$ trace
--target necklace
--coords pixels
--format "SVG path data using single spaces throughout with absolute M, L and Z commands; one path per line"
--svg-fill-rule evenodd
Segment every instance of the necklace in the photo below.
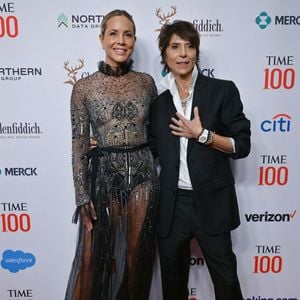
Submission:
M 189 87 L 188 89 L 184 88 L 183 89 L 179 86 L 177 82 L 176 82 L 178 93 L 181 103 L 184 113 L 185 115 L 187 104 L 191 97 L 190 97 L 191 95 Z
M 190 98 L 190 92 L 187 97 L 183 99 L 180 97 L 181 104 L 183 109 L 185 115 L 187 105 L 189 100 L 190 100 L 191 96 Z

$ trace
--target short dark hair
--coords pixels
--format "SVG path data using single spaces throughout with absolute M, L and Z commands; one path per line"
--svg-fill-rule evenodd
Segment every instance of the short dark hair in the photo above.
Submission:
M 169 69 L 166 63 L 166 50 L 169 45 L 171 37 L 175 34 L 181 38 L 185 40 L 190 42 L 192 46 L 196 49 L 196 63 L 198 67 L 199 55 L 200 37 L 198 32 L 195 28 L 192 23 L 182 20 L 176 20 L 170 24 L 165 24 L 161 29 L 158 39 L 159 48 L 161 53 L 161 62 L 164 66 L 163 72 L 168 72 Z
M 136 33 L 136 28 L 135 23 L 132 17 L 128 12 L 124 10 L 117 9 L 112 11 L 111 11 L 105 15 L 101 23 L 101 35 L 103 36 L 105 33 L 107 25 L 108 20 L 113 17 L 118 16 L 124 16 L 128 18 L 131 22 L 133 25 L 134 36 Z

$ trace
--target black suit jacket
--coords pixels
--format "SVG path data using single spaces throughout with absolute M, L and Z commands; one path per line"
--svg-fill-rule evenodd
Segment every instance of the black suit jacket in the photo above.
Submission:
M 250 151 L 250 123 L 243 113 L 243 107 L 238 90 L 233 82 L 206 77 L 199 73 L 195 84 L 192 107 L 198 106 L 201 120 L 203 127 L 224 136 L 232 137 L 235 141 L 236 152 L 232 154 L 225 153 L 199 143 L 194 139 L 189 139 L 187 154 L 187 163 L 196 201 L 196 210 L 203 228 L 208 234 L 217 234 L 231 230 L 237 227 L 240 223 L 239 215 L 233 176 L 230 163 L 230 158 L 236 159 L 246 157 Z M 180 151 L 179 138 L 171 134 L 169 126 L 171 118 L 175 116 L 176 111 L 170 91 L 166 90 L 156 98 L 150 110 L 149 133 L 149 144 L 154 156 L 158 158 L 161 169 L 160 174 L 160 214 L 159 233 L 163 238 L 169 234 L 174 214 L 176 191 L 178 182 Z M 193 119 L 193 108 L 191 117 Z

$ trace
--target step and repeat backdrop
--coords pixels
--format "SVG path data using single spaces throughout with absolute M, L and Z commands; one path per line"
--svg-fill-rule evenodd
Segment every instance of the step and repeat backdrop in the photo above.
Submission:
M 136 0 L 46 1 L 0 1 L 0 242 L 0 300 L 62 300 L 74 254 L 77 234 L 77 226 L 70 221 L 75 208 L 71 161 L 70 95 L 75 82 L 97 70 L 97 62 L 105 58 L 98 37 L 103 16 L 112 9 L 125 9 L 132 14 L 137 26 L 137 42 L 133 56 L 135 69 L 149 73 L 153 76 L 160 91 L 161 69 L 157 40 L 161 26 L 176 19 L 184 19 L 192 22 L 201 35 L 200 56 L 201 72 L 207 76 L 233 80 L 239 88 L 246 113 L 252 124 L 252 151 L 249 157 L 232 163 L 235 175 L 240 208 L 241 226 L 232 233 L 233 245 L 238 261 L 238 270 L 245 300 L 300 300 L 299 272 L 300 233 L 299 182 L 299 156 L 300 85 L 299 81 L 300 53 L 300 4 L 298 0 L 281 1 L 197 0 L 182 1 Z M 190 262 L 189 300 L 214 300 L 213 288 L 201 251 L 193 241 Z M 162 300 L 159 265 L 157 258 L 150 300 Z

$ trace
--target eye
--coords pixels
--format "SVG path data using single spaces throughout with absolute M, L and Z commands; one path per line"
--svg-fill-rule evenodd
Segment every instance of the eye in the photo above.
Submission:
M 109 31 L 109 36 L 115 36 L 116 34 L 116 32 L 115 31 L 111 31 L 110 33 Z
M 134 36 L 133 35 L 131 32 L 127 32 L 126 31 L 125 36 L 130 38 Z
M 177 44 L 173 44 L 169 47 L 172 49 L 178 49 L 178 45 Z

